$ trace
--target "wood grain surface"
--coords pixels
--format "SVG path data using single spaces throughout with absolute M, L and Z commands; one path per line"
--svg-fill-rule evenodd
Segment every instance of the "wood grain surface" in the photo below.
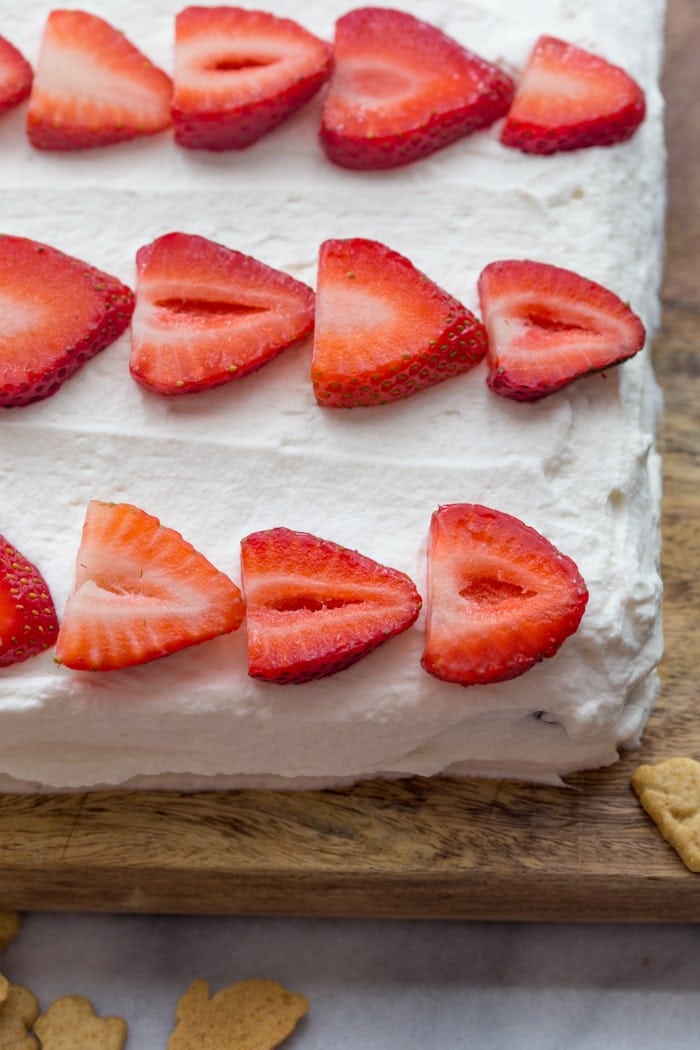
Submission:
M 571 777 L 569 790 L 556 790 L 500 781 L 411 780 L 395 784 L 367 783 L 348 790 L 311 793 L 238 792 L 217 794 L 129 793 L 0 797 L 0 908 L 217 913 L 590 921 L 700 921 L 700 878 L 688 872 L 639 807 L 628 783 L 635 765 L 681 753 L 700 758 L 700 527 L 700 387 L 697 343 L 700 335 L 700 140 L 698 122 L 700 27 L 696 0 L 669 0 L 665 85 L 668 119 L 670 198 L 663 326 L 655 348 L 657 371 L 665 391 L 664 606 L 666 646 L 662 697 L 646 733 L 643 749 L 610 769 Z

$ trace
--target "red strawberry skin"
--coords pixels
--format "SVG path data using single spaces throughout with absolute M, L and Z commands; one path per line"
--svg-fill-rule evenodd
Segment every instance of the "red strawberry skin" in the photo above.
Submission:
M 357 238 L 323 242 L 319 257 L 316 318 L 311 381 L 319 405 L 336 408 L 379 405 L 405 398 L 474 367 L 486 354 L 486 332 L 480 321 L 464 306 L 418 271 L 408 259 L 378 242 Z
M 541 35 L 535 46 L 501 132 L 501 143 L 525 152 L 544 155 L 594 146 L 611 146 L 629 140 L 644 120 L 646 109 L 644 93 L 639 86 L 624 70 L 600 57 L 557 38 Z
M 46 583 L 36 566 L 31 563 L 11 544 L 0 535 L 0 667 L 4 668 L 23 661 L 52 647 L 55 643 L 58 631 L 58 621 L 53 601 Z
M 250 534 L 241 543 L 243 589 L 247 607 L 249 673 L 252 677 L 281 684 L 306 682 L 333 674 L 356 662 L 385 641 L 407 629 L 417 618 L 422 602 L 413 582 L 405 574 L 376 562 L 362 554 L 304 532 L 277 528 Z
M 11 330 L 5 330 L 0 348 L 0 407 L 22 406 L 51 396 L 80 367 L 119 337 L 129 324 L 134 304 L 133 293 L 117 279 L 54 248 L 26 238 L 5 235 L 0 237 L 0 297 L 6 317 L 13 316 Z
M 162 131 L 171 125 L 172 80 L 145 56 L 118 30 L 101 18 L 80 10 L 54 10 L 47 17 L 27 115 L 27 134 L 32 145 L 38 149 L 53 151 L 72 150 L 106 146 Z
M 270 13 L 233 7 L 193 7 L 181 11 L 176 18 L 175 70 L 172 112 L 177 144 L 190 149 L 225 150 L 247 148 L 283 122 L 315 95 L 330 74 L 332 50 L 329 44 L 310 33 L 295 21 L 276 17 Z
M 488 127 L 507 112 L 514 93 L 514 83 L 502 70 L 472 53 L 437 28 L 406 13 L 386 8 L 367 7 L 354 10 L 337 20 L 335 37 L 334 68 L 323 108 L 320 142 L 331 162 L 350 169 L 386 169 L 414 162 L 476 131 Z
M 239 588 L 175 531 L 162 525 L 157 518 L 132 505 L 93 501 L 88 506 L 77 558 L 75 587 L 68 601 L 58 637 L 55 655 L 56 662 L 76 670 L 110 671 L 139 665 L 238 629 L 246 612 Z
M 481 273 L 478 283 L 482 314 L 488 331 L 488 385 L 496 393 L 515 400 L 533 401 L 552 394 L 581 377 L 605 370 L 633 356 L 644 346 L 645 330 L 640 318 L 614 292 L 569 270 L 530 260 L 505 260 L 489 264 Z
M 577 630 L 588 600 L 588 590 L 574 562 L 558 551 L 545 537 L 513 516 L 475 504 L 453 504 L 440 507 L 433 515 L 429 536 L 426 644 L 422 662 L 424 669 L 438 678 L 465 686 L 505 681 L 521 675 L 544 658 L 553 657 L 565 640 Z
M 248 375 L 309 334 L 313 327 L 315 298 L 312 289 L 292 277 L 253 258 L 199 236 L 176 232 L 165 234 L 137 252 L 137 303 L 132 326 L 131 373 L 134 379 L 151 390 L 166 396 L 202 391 Z
M 0 113 L 5 112 L 19 103 L 29 96 L 33 78 L 33 69 L 18 49 L 6 39 L 0 36 Z

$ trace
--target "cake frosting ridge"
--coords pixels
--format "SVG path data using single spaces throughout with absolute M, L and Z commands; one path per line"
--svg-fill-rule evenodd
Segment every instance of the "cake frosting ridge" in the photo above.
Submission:
M 101 674 L 57 667 L 50 652 L 0 673 L 0 786 L 71 789 L 99 785 L 324 787 L 373 776 L 485 774 L 555 782 L 573 770 L 607 765 L 638 741 L 658 689 L 655 668 L 661 653 L 659 554 L 660 468 L 654 439 L 659 400 L 648 348 L 618 368 L 582 380 L 535 405 L 511 402 L 487 390 L 484 365 L 394 405 L 333 411 L 316 406 L 309 378 L 310 342 L 291 349 L 250 377 L 206 393 L 165 399 L 140 388 L 130 377 L 128 332 L 45 401 L 2 413 L 1 530 L 42 569 L 60 612 L 70 591 L 85 508 L 91 499 L 133 502 L 175 529 L 237 581 L 240 539 L 252 531 L 281 525 L 326 537 L 408 573 L 424 594 L 429 516 L 439 504 L 470 501 L 498 508 L 529 523 L 577 563 L 591 594 L 580 628 L 553 657 L 512 681 L 466 689 L 436 680 L 422 670 L 423 620 L 351 668 L 303 686 L 275 686 L 247 677 L 244 630 L 141 667 Z M 168 132 L 123 145 L 69 154 L 39 153 L 26 142 L 23 107 L 3 116 L 3 231 L 45 242 L 133 284 L 136 249 L 170 230 L 195 233 L 254 256 L 314 286 L 318 245 L 327 238 L 361 236 L 388 244 L 477 314 L 477 275 L 493 259 L 535 258 L 574 270 L 610 288 L 632 305 L 651 334 L 658 322 L 664 199 L 662 103 L 657 84 L 663 41 L 663 2 L 647 0 L 633 6 L 600 1 L 540 0 L 524 14 L 518 0 L 404 0 L 401 7 L 431 22 L 517 79 L 538 33 L 547 32 L 604 55 L 634 76 L 646 91 L 647 118 L 627 143 L 546 157 L 527 156 L 500 145 L 496 125 L 412 165 L 385 172 L 348 172 L 329 163 L 318 146 L 319 97 L 248 150 L 217 154 L 179 149 Z M 113 23 L 166 72 L 172 68 L 174 1 L 99 0 L 90 9 Z M 34 63 L 48 6 L 8 1 L 2 30 Z M 333 0 L 297 5 L 277 0 L 270 8 L 328 40 L 345 6 Z

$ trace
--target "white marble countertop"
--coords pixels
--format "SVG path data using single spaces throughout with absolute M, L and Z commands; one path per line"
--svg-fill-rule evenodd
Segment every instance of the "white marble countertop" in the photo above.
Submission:
M 310 1012 L 284 1046 L 294 1050 L 415 1050 L 468 1047 L 472 1050 L 602 1050 L 697 1050 L 700 1046 L 700 926 L 529 925 L 523 924 L 44 914 L 25 915 L 19 937 L 3 953 L 2 970 L 13 982 L 27 985 L 37 994 L 44 1009 L 59 995 L 75 993 L 90 997 L 100 1015 L 119 1014 L 129 1024 L 128 1050 L 165 1050 L 177 999 L 196 976 L 208 978 L 212 991 L 249 977 L 271 977 L 310 998 Z

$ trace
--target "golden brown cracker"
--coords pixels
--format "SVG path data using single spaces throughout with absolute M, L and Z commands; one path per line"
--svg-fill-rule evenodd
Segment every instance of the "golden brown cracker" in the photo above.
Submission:
M 168 1050 L 267 1050 L 273 1050 L 291 1034 L 299 1020 L 308 1011 L 308 1000 L 303 996 L 289 991 L 275 981 L 263 979 L 242 981 L 221 990 L 210 998 L 208 981 L 198 978 L 180 998 L 176 1011 L 176 1026 L 168 1041 Z
M 2 1009 L 2 1007 L 8 995 L 9 991 L 9 981 L 0 973 L 0 1012 Z
M 92 1004 L 87 998 L 77 995 L 67 995 L 55 1000 L 41 1017 L 35 1022 L 34 1029 L 40 1040 L 42 1050 L 123 1050 L 127 1036 L 127 1024 L 122 1018 L 111 1016 L 103 1019 L 96 1015 Z
M 691 872 L 700 872 L 700 763 L 689 757 L 675 757 L 654 764 L 639 766 L 632 775 L 631 782 L 643 807 L 658 827 L 666 841 L 674 848 Z
M 7 986 L 4 1000 L 0 1006 L 0 1050 L 38 1050 L 40 1044 L 30 1032 L 39 1012 L 38 1000 L 30 991 L 22 986 L 6 982 Z
M 0 952 L 14 939 L 18 932 L 20 925 L 20 917 L 16 912 L 0 911 Z

